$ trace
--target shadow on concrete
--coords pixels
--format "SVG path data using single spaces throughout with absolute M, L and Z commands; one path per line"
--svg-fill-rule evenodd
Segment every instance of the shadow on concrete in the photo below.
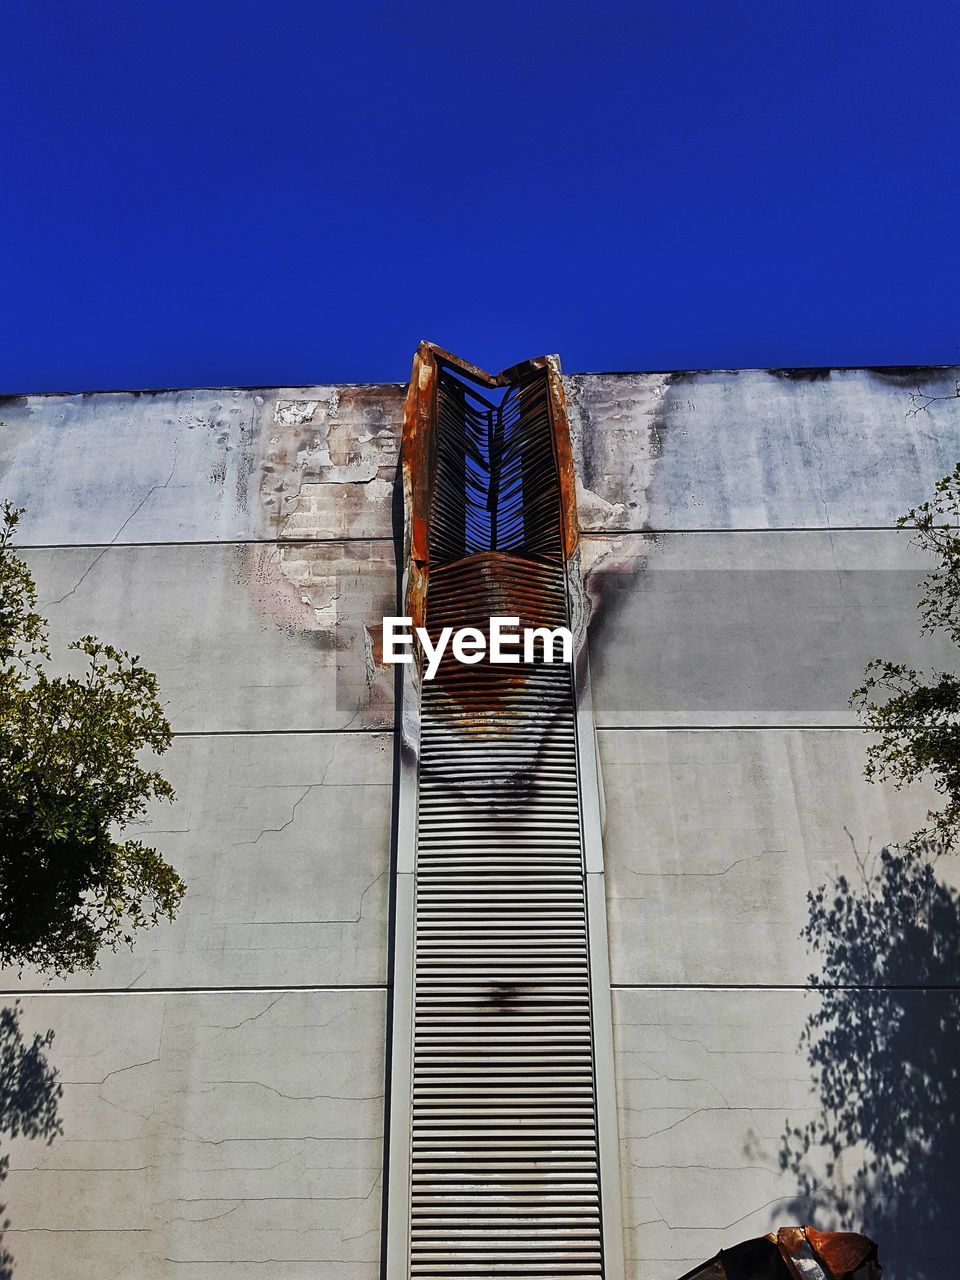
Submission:
M 827 1229 L 837 1227 L 864 1231 L 878 1242 L 885 1279 L 953 1280 L 960 1264 L 960 896 L 937 877 L 937 858 L 927 846 L 883 850 L 873 858 L 858 857 L 860 883 L 843 878 L 809 895 L 810 917 L 804 933 L 813 954 L 822 960 L 822 974 L 810 980 L 819 991 L 800 1040 L 814 1074 L 816 1110 L 807 1124 L 785 1131 L 780 1152 L 780 1167 L 796 1179 L 801 1191 L 789 1209 L 789 1218 Z
M 21 1030 L 21 1006 L 17 1003 L 0 1009 L 0 1134 L 10 1138 L 41 1139 L 49 1145 L 63 1131 L 57 1108 L 63 1090 L 57 1072 L 48 1062 L 46 1052 L 55 1036 L 52 1030 L 35 1034 L 28 1043 Z M 0 1204 L 0 1280 L 11 1280 L 15 1261 L 2 1239 L 11 1222 L 5 1217 L 5 1205 Z M 9 1169 L 9 1153 L 0 1156 L 0 1183 L 4 1182 Z

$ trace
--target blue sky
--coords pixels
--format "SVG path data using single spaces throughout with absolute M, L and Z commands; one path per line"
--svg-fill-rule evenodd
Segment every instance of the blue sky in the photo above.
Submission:
M 544 351 L 558 351 L 567 371 L 832 364 L 960 363 L 960 167 L 957 160 L 960 5 L 942 2 L 692 2 L 419 4 L 267 0 L 6 0 L 0 11 L 0 134 L 5 182 L 0 200 L 0 391 L 405 380 L 416 341 L 425 336 L 492 370 Z

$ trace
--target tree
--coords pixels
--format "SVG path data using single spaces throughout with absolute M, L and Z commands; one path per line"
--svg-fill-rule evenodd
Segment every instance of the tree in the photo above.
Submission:
M 51 676 L 46 622 L 38 613 L 36 587 L 28 569 L 11 548 L 21 511 L 4 502 L 0 522 L 0 964 L 30 965 L 57 974 L 95 967 L 99 950 L 132 943 L 135 931 L 175 916 L 186 886 L 156 850 L 135 839 L 123 839 L 123 829 L 143 815 L 151 798 L 173 799 L 174 791 L 159 771 L 139 763 L 144 748 L 161 755 L 173 737 L 160 703 L 156 678 L 140 664 L 138 657 L 86 636 L 70 645 L 86 659 L 81 676 Z
M 929 682 L 917 671 L 899 663 L 878 659 L 868 665 L 864 683 L 852 694 L 851 703 L 859 712 L 863 726 L 878 736 L 867 748 L 866 777 L 871 780 L 890 779 L 898 788 L 924 775 L 930 776 L 937 791 L 945 797 L 942 809 L 928 813 L 928 827 L 914 835 L 910 844 L 941 854 L 955 851 L 960 834 L 960 680 L 955 674 L 935 672 Z M 897 521 L 899 526 L 915 525 L 917 546 L 938 556 L 938 567 L 924 579 L 924 594 L 918 606 L 923 634 L 944 632 L 960 647 L 960 462 L 951 474 L 936 483 L 933 499 L 911 510 Z

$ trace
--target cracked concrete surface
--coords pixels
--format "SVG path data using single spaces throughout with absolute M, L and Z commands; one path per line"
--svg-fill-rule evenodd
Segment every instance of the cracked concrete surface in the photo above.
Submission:
M 11 1174 L 5 1189 L 12 1226 L 4 1238 L 15 1257 L 16 1275 L 88 1280 L 91 1275 L 234 1277 L 271 1264 L 281 1276 L 369 1280 L 377 1275 L 382 1114 L 384 993 L 380 991 L 287 992 L 268 1001 L 256 994 L 35 996 L 28 1004 L 31 1025 L 56 1025 L 55 1058 L 67 1085 L 63 1104 L 64 1140 L 40 1151 L 26 1139 L 15 1140 L 10 1147 Z
M 153 842 L 184 877 L 189 888 L 175 924 L 145 932 L 134 949 L 105 955 L 93 975 L 75 975 L 64 983 L 72 988 L 125 987 L 154 988 L 380 984 L 385 983 L 391 800 L 392 737 L 386 734 L 335 734 L 177 738 L 166 759 L 165 772 L 178 793 L 174 804 L 155 805 L 137 837 Z M 9 990 L 15 975 L 7 972 L 0 980 Z M 24 983 L 35 988 L 41 980 L 27 973 Z
M 89 550 L 78 548 L 36 549 L 22 553 L 37 581 L 41 604 L 50 620 L 55 657 L 63 670 L 78 660 L 64 650 L 69 640 L 89 632 L 120 641 L 158 675 L 169 719 L 176 732 L 313 729 L 392 728 L 393 669 L 381 664 L 379 620 L 393 609 L 395 574 L 391 547 L 381 543 L 328 543 L 287 548 L 267 545 L 112 546 L 97 553 L 94 565 Z M 373 626 L 376 643 L 371 656 L 367 634 Z
M 0 494 L 28 507 L 21 529 L 59 656 L 64 642 L 88 631 L 138 653 L 157 674 L 177 737 L 166 761 L 178 802 L 151 810 L 143 831 L 183 873 L 189 888 L 179 917 L 104 960 L 100 969 L 23 997 L 30 1027 L 57 1032 L 49 1055 L 62 1074 L 64 1134 L 48 1148 L 17 1138 L 4 1191 L 16 1280 L 53 1275 L 59 1280 L 374 1280 L 378 1273 L 394 674 L 380 662 L 378 626 L 396 591 L 390 518 L 404 388 L 387 385 L 19 397 L 0 406 Z M 957 370 L 570 375 L 567 382 L 590 604 L 594 696 L 607 811 L 605 853 L 629 1280 L 670 1280 L 723 1246 L 778 1225 L 796 1188 L 777 1160 L 783 1126 L 811 1114 L 810 1071 L 796 1043 L 816 996 L 804 990 L 811 962 L 799 939 L 807 888 L 855 865 L 855 852 L 907 835 L 932 797 L 922 788 L 897 793 L 862 782 L 862 745 L 845 702 L 867 658 L 883 651 L 923 666 L 947 665 L 934 644 L 917 644 L 915 606 L 924 564 L 890 525 L 960 458 L 960 412 L 948 401 L 908 419 L 914 389 L 953 389 Z M 6 974 L 6 991 L 36 991 L 38 976 Z M 944 1235 L 944 1255 L 960 1260 L 960 1240 Z
M 896 789 L 871 785 L 862 778 L 864 740 L 860 733 L 834 730 L 601 731 L 598 736 L 606 802 L 604 841 L 612 983 L 619 984 L 805 984 L 815 964 L 799 934 L 806 919 L 806 890 L 841 873 L 858 882 L 857 856 L 910 837 L 937 799 L 932 784 Z M 960 888 L 960 865 L 944 866 L 942 876 Z
M 404 387 L 388 386 L 202 390 L 10 397 L 1 405 L 0 486 L 29 508 L 21 529 L 24 543 L 108 544 L 122 527 L 129 542 L 208 541 L 280 537 L 391 538 L 391 483 L 396 466 Z M 881 371 L 827 370 L 823 376 L 763 370 L 567 375 L 566 382 L 583 528 L 593 531 L 831 527 L 886 525 L 926 496 L 932 484 L 954 464 L 955 404 L 935 400 L 924 413 L 906 418 L 918 382 L 929 395 L 953 393 L 956 369 Z M 175 452 L 179 452 L 176 480 L 165 482 Z
M 629 1274 L 639 1280 L 671 1280 L 721 1248 L 763 1234 L 789 1214 L 796 1189 L 792 1176 L 780 1169 L 779 1154 L 785 1126 L 801 1124 L 818 1110 L 805 1055 L 797 1047 L 797 1029 L 820 998 L 808 991 L 624 990 L 614 992 L 614 1026 L 617 1061 L 625 1235 Z M 960 1257 L 960 1229 L 938 1232 L 936 1247 L 945 1260 Z M 829 1154 L 814 1150 L 810 1164 L 823 1170 Z M 903 997 L 909 1003 L 925 998 L 919 991 Z

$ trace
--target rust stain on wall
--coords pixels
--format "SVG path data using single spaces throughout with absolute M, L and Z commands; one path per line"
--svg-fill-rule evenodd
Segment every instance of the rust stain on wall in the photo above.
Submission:
M 382 664 L 380 619 L 394 610 L 395 572 L 391 546 L 383 543 L 337 542 L 332 543 L 268 544 L 246 547 L 241 578 L 260 616 L 271 626 L 312 650 L 317 664 L 317 680 L 335 681 L 337 709 L 342 713 L 342 727 L 390 727 L 393 722 L 393 669 Z
M 248 547 L 243 577 L 257 609 L 269 624 L 313 649 L 318 663 L 318 679 L 335 679 L 337 704 L 345 726 L 388 727 L 393 723 L 393 671 L 382 663 L 381 619 L 395 611 L 395 561 L 391 537 L 391 508 L 398 455 L 402 390 L 401 386 L 319 387 L 301 395 L 278 395 L 266 407 L 259 430 L 263 433 L 257 509 L 260 535 L 273 543 Z

